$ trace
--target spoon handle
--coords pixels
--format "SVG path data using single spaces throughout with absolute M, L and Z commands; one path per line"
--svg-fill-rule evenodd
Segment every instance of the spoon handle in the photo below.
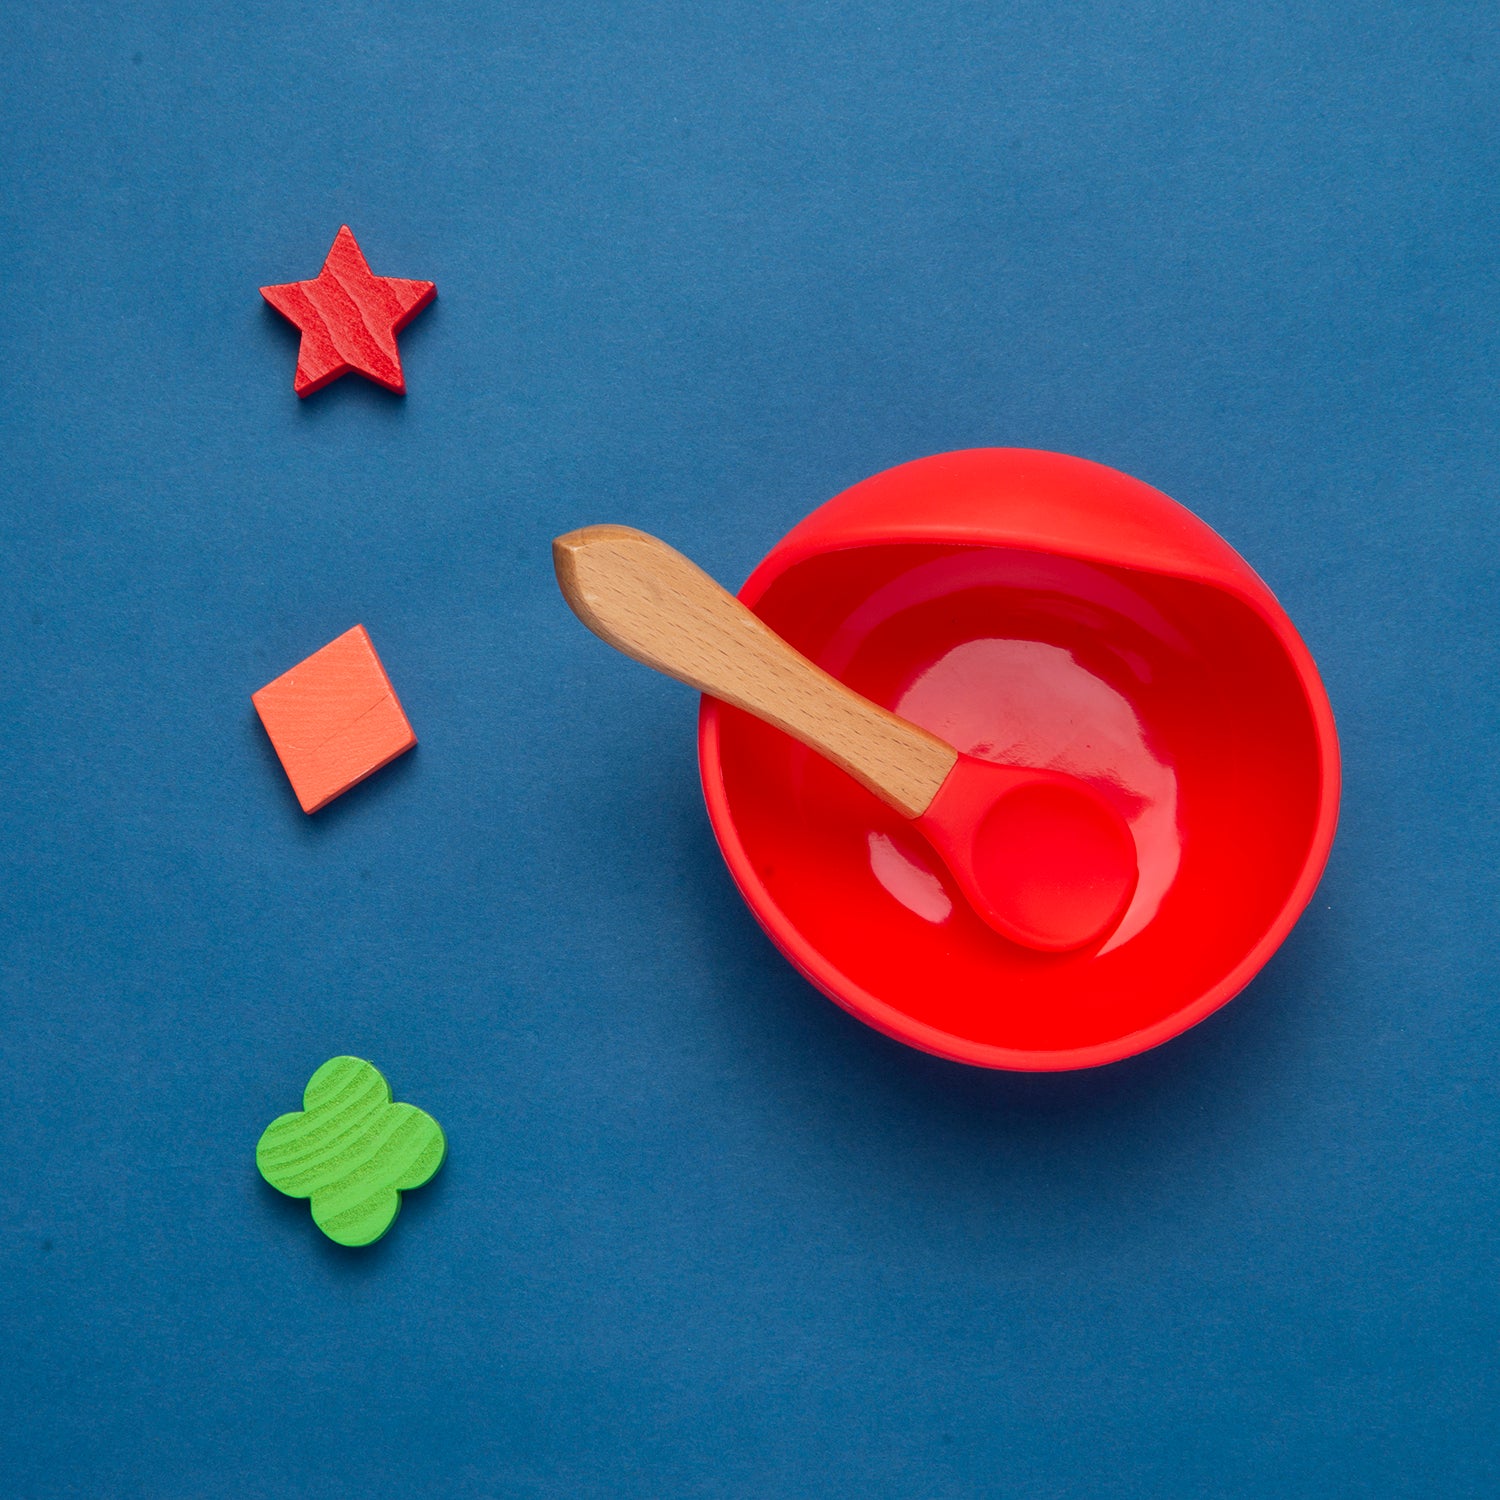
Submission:
M 561 591 L 580 620 L 610 645 L 648 666 L 740 708 L 793 736 L 837 765 L 909 818 L 924 813 L 958 757 L 948 743 L 856 694 L 799 653 L 687 558 L 647 533 L 617 525 L 597 525 L 566 534 L 553 542 L 554 563 Z

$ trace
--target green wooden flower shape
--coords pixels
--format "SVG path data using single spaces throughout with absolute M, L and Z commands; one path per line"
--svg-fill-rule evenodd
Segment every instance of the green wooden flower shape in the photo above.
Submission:
M 304 1094 L 304 1111 L 280 1115 L 263 1132 L 256 1150 L 257 1167 L 268 1183 L 288 1196 L 311 1199 L 312 1219 L 328 1237 L 345 1246 L 364 1246 L 383 1237 L 400 1209 L 400 1193 L 426 1183 L 443 1164 L 447 1140 L 435 1119 L 413 1105 L 392 1102 L 391 1090 L 384 1076 L 369 1062 L 342 1055 L 328 1060 L 312 1075 Z

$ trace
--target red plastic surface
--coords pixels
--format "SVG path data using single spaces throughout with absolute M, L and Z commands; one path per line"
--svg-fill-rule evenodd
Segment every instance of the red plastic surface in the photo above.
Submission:
M 941 864 L 901 817 L 818 756 L 740 712 L 705 698 L 700 719 L 700 762 L 710 819 L 731 872 L 752 910 L 791 961 L 832 998 L 880 1030 L 938 1055 L 994 1068 L 1057 1069 L 1098 1065 L 1144 1050 L 1186 1029 L 1239 992 L 1287 935 L 1313 892 L 1335 833 L 1340 759 L 1331 709 L 1311 656 L 1270 591 L 1230 546 L 1184 508 L 1138 480 L 1085 460 L 1027 450 L 975 450 L 916 461 L 868 479 L 818 509 L 773 549 L 739 594 L 777 631 L 838 678 L 980 758 L 1059 769 L 1103 789 L 1130 822 L 1140 879 L 1122 921 L 1097 949 L 1046 955 L 1008 942 L 975 916 Z
M 262 287 L 262 297 L 303 332 L 293 385 L 301 398 L 353 370 L 391 390 L 404 395 L 405 385 L 395 334 L 435 296 L 434 283 L 373 275 L 348 226 L 341 226 L 317 279 Z
M 1009 766 L 961 753 L 929 806 L 914 822 L 940 854 L 973 908 L 1003 935 L 1043 952 L 1063 952 L 1101 942 L 1117 928 L 1137 885 L 1136 849 L 1130 829 L 1107 784 L 1094 786 L 1059 772 Z

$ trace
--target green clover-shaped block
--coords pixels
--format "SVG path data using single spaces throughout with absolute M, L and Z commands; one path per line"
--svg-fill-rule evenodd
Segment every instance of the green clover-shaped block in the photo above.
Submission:
M 435 1119 L 413 1105 L 394 1102 L 385 1077 L 369 1062 L 342 1055 L 328 1060 L 313 1075 L 304 1091 L 304 1111 L 280 1115 L 263 1132 L 256 1150 L 257 1167 L 268 1183 L 288 1196 L 311 1199 L 312 1218 L 328 1237 L 345 1246 L 366 1246 L 384 1236 L 399 1212 L 401 1191 L 422 1186 L 437 1172 L 446 1155 L 446 1137 Z

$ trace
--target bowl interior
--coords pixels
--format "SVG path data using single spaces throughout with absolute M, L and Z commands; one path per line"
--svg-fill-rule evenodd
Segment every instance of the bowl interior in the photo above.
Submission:
M 1192 1023 L 1249 979 L 1246 962 L 1280 917 L 1304 866 L 1317 821 L 1321 778 L 1314 721 L 1301 685 L 1278 639 L 1256 612 L 1232 596 L 1198 583 L 1009 548 L 889 544 L 821 554 L 782 573 L 754 607 L 771 626 L 836 677 L 971 753 L 1007 763 L 1054 767 L 1085 778 L 1116 803 L 1133 828 L 1141 871 L 1138 891 L 1120 926 L 1098 948 L 1062 955 L 1035 954 L 1000 937 L 973 914 L 936 855 L 900 815 L 812 752 L 737 710 L 712 702 L 705 707 L 705 781 L 723 777 L 715 823 L 748 901 L 785 952 L 831 996 L 882 1029 L 941 1054 L 1001 1066 L 1070 1066 L 1124 1055 Z

